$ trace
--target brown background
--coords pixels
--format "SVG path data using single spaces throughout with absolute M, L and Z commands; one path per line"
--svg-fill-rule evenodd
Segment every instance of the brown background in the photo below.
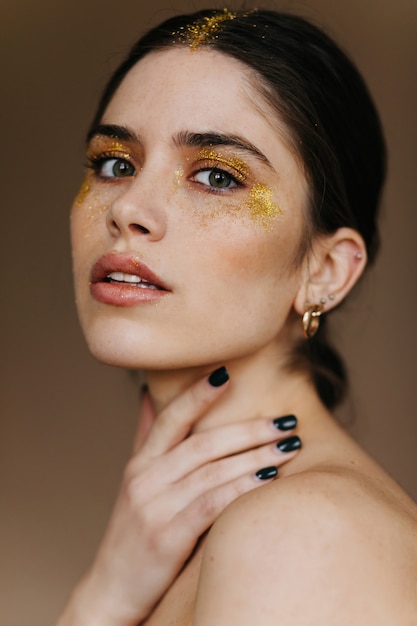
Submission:
M 89 562 L 109 514 L 134 427 L 137 400 L 135 387 L 129 374 L 94 363 L 83 344 L 73 302 L 68 233 L 68 208 L 80 182 L 84 134 L 105 77 L 140 31 L 177 11 L 200 8 L 207 3 L 155 0 L 144 7 L 136 0 L 8 0 L 1 0 L 1 92 L 2 183 L 0 188 L 2 259 L 0 490 L 1 497 L 0 568 L 0 623 L 9 626 L 44 626 L 52 624 L 72 585 Z M 309 0 L 304 3 L 290 1 L 267 5 L 298 11 L 327 28 L 350 53 L 360 67 L 380 108 L 390 150 L 390 175 L 384 198 L 382 226 L 383 247 L 377 268 L 370 273 L 333 325 L 350 366 L 353 390 L 342 416 L 358 439 L 409 492 L 417 499 L 416 355 L 417 297 L 416 281 L 417 113 L 417 2 L 413 0 Z

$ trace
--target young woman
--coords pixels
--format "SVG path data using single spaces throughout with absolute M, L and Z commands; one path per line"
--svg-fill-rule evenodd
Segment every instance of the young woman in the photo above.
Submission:
M 76 294 L 81 322 L 92 354 L 107 363 L 143 371 L 146 381 L 138 434 L 109 527 L 93 564 L 74 592 L 58 625 L 146 626 L 277 625 L 417 625 L 417 507 L 338 425 L 330 413 L 344 392 L 344 371 L 340 360 L 325 340 L 324 319 L 347 296 L 377 251 L 376 215 L 385 169 L 384 144 L 376 112 L 357 70 L 328 37 L 299 17 L 267 11 L 208 10 L 167 21 L 143 37 L 110 80 L 87 138 L 87 176 L 73 207 L 72 229 Z

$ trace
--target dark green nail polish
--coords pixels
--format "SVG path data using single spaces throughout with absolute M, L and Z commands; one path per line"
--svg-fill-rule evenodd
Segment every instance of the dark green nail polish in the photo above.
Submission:
M 301 441 L 299 437 L 298 436 L 294 436 L 286 439 L 277 443 L 277 448 L 282 452 L 291 452 L 301 448 Z
M 270 467 L 263 468 L 256 472 L 256 477 L 261 480 L 267 480 L 275 477 L 278 475 L 278 471 L 277 467 L 273 466 L 268 466 Z
M 217 387 L 221 386 L 229 380 L 229 375 L 227 371 L 226 367 L 222 366 L 216 370 L 209 376 L 208 381 L 212 386 Z
M 290 430 L 296 427 L 297 423 L 297 418 L 293 415 L 287 415 L 273 420 L 273 423 L 276 428 L 283 431 Z

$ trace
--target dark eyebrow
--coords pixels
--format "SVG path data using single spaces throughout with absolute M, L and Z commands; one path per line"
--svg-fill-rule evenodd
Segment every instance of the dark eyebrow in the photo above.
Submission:
M 187 131 L 180 131 L 174 138 L 174 145 L 181 147 L 195 147 L 199 148 L 219 146 L 230 146 L 249 153 L 254 156 L 260 161 L 272 169 L 274 169 L 266 156 L 255 146 L 246 140 L 236 135 L 231 135 L 214 132 L 199 133 Z
M 138 143 L 141 142 L 139 138 L 133 130 L 128 127 L 119 125 L 107 124 L 99 124 L 90 130 L 87 135 L 87 143 L 90 142 L 93 137 L 98 136 L 103 136 L 111 138 L 116 139 Z
M 243 151 L 248 152 L 270 168 L 275 171 L 267 157 L 255 146 L 246 140 L 236 135 L 231 135 L 214 132 L 206 132 L 202 133 L 187 131 L 180 131 L 174 136 L 173 141 L 174 145 L 180 147 L 192 147 L 201 148 L 219 146 L 227 146 L 236 148 Z M 87 135 L 87 144 L 94 136 L 102 136 L 137 143 L 141 143 L 139 136 L 130 128 L 126 126 L 111 124 L 99 124 L 91 129 Z

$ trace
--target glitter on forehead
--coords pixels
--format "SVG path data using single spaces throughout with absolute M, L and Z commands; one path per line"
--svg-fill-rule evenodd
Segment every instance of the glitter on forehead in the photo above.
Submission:
M 223 22 L 233 20 L 239 15 L 224 8 L 223 12 L 220 12 L 211 17 L 206 16 L 185 27 L 182 27 L 179 32 L 173 33 L 174 36 L 179 35 L 187 41 L 191 49 L 194 50 L 200 46 L 208 43 L 214 39 L 220 29 Z
M 250 192 L 250 199 L 248 200 L 246 205 L 249 209 L 251 218 L 261 223 L 266 230 L 271 230 L 272 226 L 272 221 L 282 214 L 281 210 L 272 200 L 272 190 L 266 185 L 262 183 L 257 183 L 252 188 Z
M 227 166 L 236 170 L 238 175 L 238 179 L 242 181 L 248 177 L 249 173 L 249 169 L 245 162 L 241 159 L 239 157 L 233 156 L 228 157 L 221 155 L 215 151 L 210 149 L 201 149 L 198 155 L 198 158 L 201 159 L 211 160 Z

